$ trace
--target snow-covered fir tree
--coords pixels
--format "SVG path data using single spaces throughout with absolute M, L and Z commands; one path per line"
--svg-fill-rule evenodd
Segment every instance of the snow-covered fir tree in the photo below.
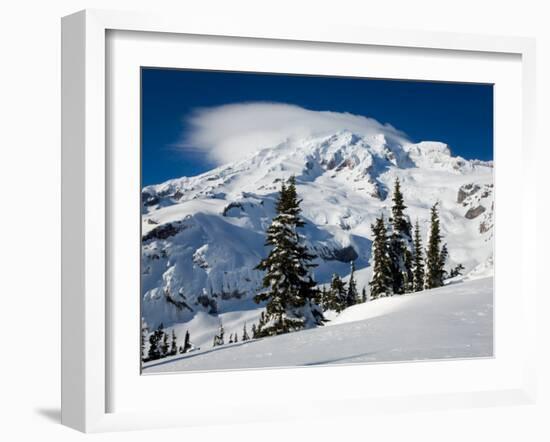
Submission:
M 147 338 L 149 331 L 148 325 L 144 318 L 142 316 L 141 323 L 141 340 L 140 344 L 141 352 L 141 357 L 142 361 L 146 360 L 147 356 L 146 351 L 146 344 Z
M 170 347 L 168 339 L 168 335 L 163 331 L 162 343 L 160 348 L 162 357 L 165 357 L 169 355 L 169 349 Z
M 250 338 L 247 331 L 247 325 L 245 321 L 243 328 L 243 331 L 241 341 L 246 341 L 250 339 Z
M 323 285 L 320 290 L 320 304 L 323 310 L 324 311 L 328 310 L 327 304 L 329 301 L 329 297 L 327 288 Z
M 373 272 L 371 281 L 369 282 L 370 290 L 370 299 L 376 299 L 380 297 L 389 296 L 393 295 L 393 275 L 389 251 L 389 247 L 387 233 L 387 229 L 385 225 L 383 215 L 376 219 L 375 224 L 371 226 L 374 237 L 372 248 L 372 262 Z
M 172 329 L 171 341 L 170 354 L 171 355 L 176 355 L 178 351 L 177 338 L 174 329 Z
M 444 275 L 445 277 L 444 267 L 447 256 L 447 250 L 446 245 L 443 247 L 441 246 L 442 240 L 439 215 L 437 209 L 438 202 L 431 207 L 430 233 L 429 231 L 428 246 L 426 251 L 425 270 L 425 280 L 424 289 L 430 289 L 440 287 L 443 285 Z
M 347 285 L 346 296 L 346 308 L 356 304 L 360 301 L 359 295 L 357 289 L 355 278 L 355 265 L 353 261 L 351 264 L 351 269 L 350 278 Z
M 257 269 L 265 272 L 263 283 L 264 291 L 256 295 L 254 299 L 257 303 L 266 302 L 266 322 L 258 330 L 259 336 L 271 336 L 321 325 L 324 320 L 321 308 L 316 304 L 315 300 L 318 296 L 315 283 L 310 271 L 316 265 L 312 262 L 316 257 L 308 251 L 298 230 L 305 225 L 301 217 L 300 201 L 297 196 L 295 178 L 291 176 L 287 185 L 283 184 L 279 196 L 276 207 L 276 215 L 267 231 L 266 246 L 272 246 L 269 255 L 258 264 Z
M 389 248 L 393 280 L 393 292 L 396 294 L 402 294 L 412 291 L 413 282 L 412 265 L 412 250 L 411 225 L 405 213 L 406 206 L 404 200 L 399 179 L 395 179 L 394 190 L 392 198 L 393 203 L 391 211 L 392 215 L 390 220 L 391 226 L 391 232 Z
M 158 328 L 158 329 L 153 332 L 149 337 L 149 343 L 148 360 L 154 360 L 158 359 L 162 357 L 162 352 L 161 348 L 164 336 L 165 336 L 163 329 L 163 324 L 161 323 Z
M 441 274 L 442 286 L 444 280 L 447 279 L 448 273 L 445 269 L 446 264 L 448 257 L 448 247 L 446 243 L 444 243 L 441 249 L 440 256 L 440 264 Z
M 339 313 L 346 308 L 347 292 L 345 283 L 338 274 L 334 273 L 331 282 L 330 287 L 326 294 L 326 298 L 325 305 L 326 310 L 331 310 L 335 311 Z
M 185 334 L 184 340 L 184 344 L 182 348 L 182 352 L 185 353 L 189 352 L 192 348 L 192 345 L 190 341 L 190 334 L 188 330 L 187 330 Z
M 464 270 L 464 266 L 461 263 L 459 264 L 450 270 L 449 277 L 452 278 L 456 277 L 457 276 L 462 275 L 462 271 Z
M 422 291 L 424 288 L 424 259 L 422 242 L 418 220 L 417 220 L 415 224 L 414 235 L 414 241 L 413 264 L 413 292 Z
M 218 332 L 214 337 L 213 342 L 213 347 L 223 345 L 225 344 L 224 338 L 224 334 L 225 332 L 223 326 L 223 324 L 220 319 L 220 323 L 219 327 Z

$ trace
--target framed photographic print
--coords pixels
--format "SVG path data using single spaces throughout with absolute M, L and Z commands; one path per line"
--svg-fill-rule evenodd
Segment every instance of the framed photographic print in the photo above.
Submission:
M 142 237 L 141 298 L 143 373 L 298 366 L 493 356 L 493 94 L 493 84 L 454 83 L 317 76 L 144 68 L 141 72 L 142 116 Z M 410 141 L 413 133 L 444 134 L 463 150 L 463 158 L 439 141 Z M 385 125 L 371 117 L 384 114 Z
M 533 280 L 528 277 L 533 234 L 522 221 L 533 209 L 525 192 L 534 155 L 530 131 L 533 108 L 533 41 L 526 39 L 352 29 L 277 29 L 248 23 L 218 28 L 205 22 L 87 10 L 63 19 L 63 423 L 83 431 L 207 424 L 212 420 L 226 422 L 362 414 L 377 410 L 478 406 L 530 402 L 534 382 L 529 334 L 533 333 L 534 297 Z M 511 178 L 520 169 L 525 176 L 521 183 Z M 211 410 L 213 396 L 220 411 Z M 190 400 L 180 402 L 178 390 Z

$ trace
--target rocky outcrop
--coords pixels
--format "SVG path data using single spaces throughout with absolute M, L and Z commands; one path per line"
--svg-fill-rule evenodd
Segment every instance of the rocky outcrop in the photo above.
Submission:
M 468 219 L 474 219 L 486 211 L 485 207 L 481 205 L 478 206 L 473 208 L 469 209 L 464 216 Z
M 141 238 L 143 243 L 153 240 L 163 240 L 174 236 L 187 227 L 181 222 L 174 222 L 161 225 L 153 229 L 146 234 Z
M 466 198 L 476 193 L 480 188 L 480 186 L 476 184 L 471 183 L 461 186 L 459 189 L 457 197 L 457 201 L 459 204 L 464 202 Z
M 349 246 L 338 249 L 330 249 L 328 248 L 316 249 L 319 255 L 323 260 L 328 261 L 337 261 L 347 263 L 351 262 L 356 260 L 359 256 L 355 250 L 352 246 Z

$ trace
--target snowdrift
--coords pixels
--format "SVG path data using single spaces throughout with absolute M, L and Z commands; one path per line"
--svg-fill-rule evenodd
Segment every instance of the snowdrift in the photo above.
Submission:
M 144 364 L 143 373 L 156 373 L 201 370 L 212 370 L 320 365 L 458 358 L 489 357 L 493 356 L 493 277 L 455 282 L 441 288 L 405 295 L 384 298 L 353 306 L 345 310 L 324 327 L 267 338 L 231 344 L 213 348 L 208 344 L 200 350 Z M 248 312 L 248 321 L 255 314 Z M 241 318 L 234 323 L 241 323 Z

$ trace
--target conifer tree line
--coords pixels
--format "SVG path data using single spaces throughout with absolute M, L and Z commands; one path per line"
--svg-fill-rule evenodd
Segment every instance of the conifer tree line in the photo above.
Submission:
M 355 277 L 355 265 L 352 261 L 350 277 L 347 283 L 336 273 L 333 274 L 328 290 L 324 285 L 321 290 L 320 303 L 324 312 L 331 310 L 339 313 L 345 309 L 353 305 L 365 302 L 367 301 L 366 287 L 361 290 L 361 294 L 359 294 Z
M 373 234 L 372 255 L 373 274 L 369 284 L 370 296 L 365 286 L 359 293 L 355 276 L 355 264 L 351 261 L 350 276 L 346 283 L 337 272 L 333 274 L 330 284 L 319 287 L 313 276 L 314 261 L 316 257 L 306 246 L 300 230 L 306 224 L 301 216 L 300 200 L 297 195 L 295 178 L 293 176 L 281 185 L 276 204 L 276 214 L 266 232 L 266 246 L 271 247 L 267 256 L 255 268 L 264 272 L 262 291 L 253 298 L 256 303 L 265 302 L 266 306 L 257 323 L 252 324 L 249 335 L 245 322 L 240 339 L 238 333 L 230 333 L 228 339 L 221 321 L 212 343 L 214 347 L 268 336 L 272 336 L 322 325 L 326 320 L 323 313 L 329 310 L 339 313 L 350 306 L 383 297 L 408 293 L 442 286 L 447 276 L 445 266 L 448 255 L 447 245 L 443 243 L 437 202 L 432 206 L 427 246 L 424 250 L 419 222 L 414 223 L 414 231 L 406 212 L 406 206 L 399 179 L 396 179 L 392 196 L 391 216 L 386 220 L 382 214 L 371 226 Z M 459 265 L 450 272 L 450 276 L 458 276 L 464 267 Z M 165 338 L 158 336 L 163 342 L 160 346 L 162 352 Z
M 141 328 L 141 358 L 143 362 L 160 359 L 165 357 L 179 354 L 183 354 L 195 349 L 195 346 L 191 343 L 188 329 L 185 334 L 183 345 L 179 346 L 175 332 L 173 328 L 170 336 L 165 330 L 162 322 L 159 327 L 150 334 L 148 326 L 143 317 L 142 319 Z M 147 335 L 148 336 L 149 348 L 146 350 Z
M 411 224 L 405 212 L 406 207 L 401 189 L 400 181 L 396 178 L 392 200 L 391 217 L 386 221 L 383 215 L 377 218 L 375 222 L 371 227 L 373 234 L 372 259 L 373 275 L 369 283 L 371 299 L 413 292 L 440 287 L 444 284 L 447 274 L 445 267 L 448 256 L 447 244 L 443 243 L 437 202 L 432 206 L 430 212 L 430 221 L 427 247 L 425 251 L 422 242 L 419 224 L 416 220 L 413 233 Z M 457 276 L 463 268 L 461 264 L 451 271 L 451 276 Z
M 230 334 L 229 338 L 227 343 L 232 344 L 230 343 L 244 342 L 252 339 L 248 333 L 247 325 L 245 321 L 240 339 L 237 332 Z M 225 331 L 221 320 L 218 331 L 214 337 L 212 346 L 214 347 L 218 346 L 225 345 Z M 256 337 L 256 326 L 253 324 L 252 329 L 253 338 Z

